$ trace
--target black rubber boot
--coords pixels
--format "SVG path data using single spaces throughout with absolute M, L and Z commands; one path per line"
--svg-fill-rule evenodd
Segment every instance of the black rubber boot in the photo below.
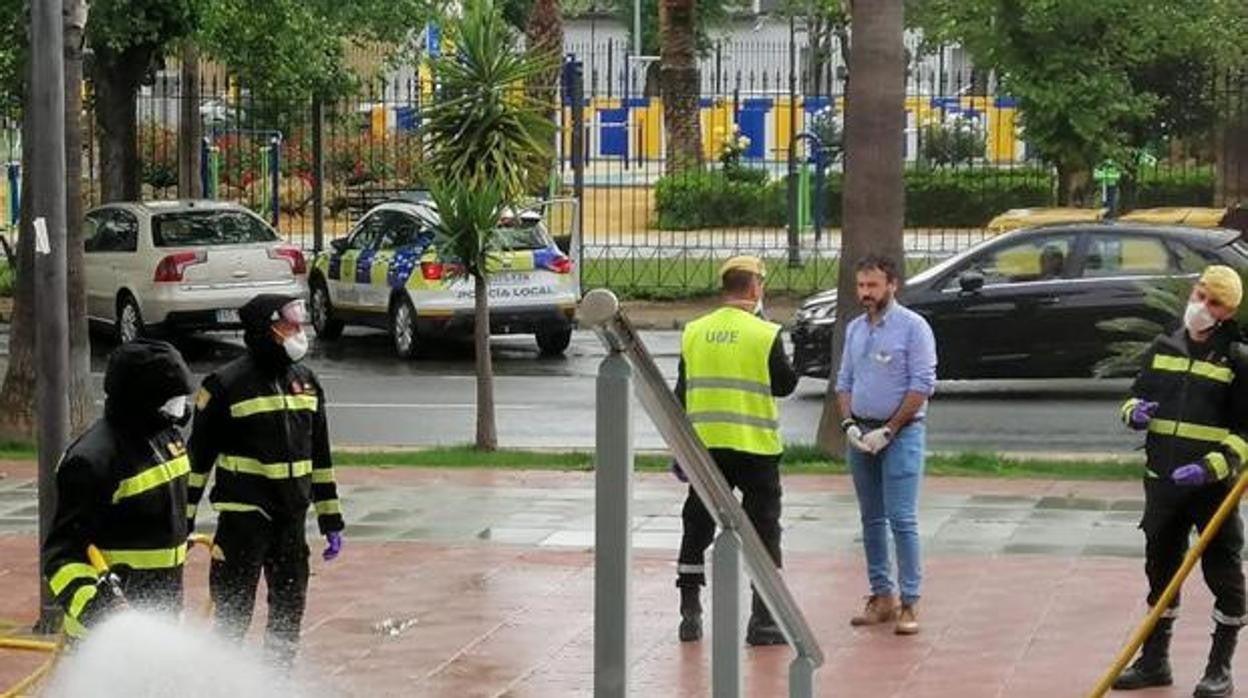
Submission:
M 1115 680 L 1112 686 L 1113 690 L 1136 690 L 1150 687 L 1169 686 L 1174 684 L 1168 657 L 1174 619 L 1164 618 L 1159 620 L 1153 631 L 1144 643 L 1140 657 Z
M 1239 627 L 1218 624 L 1212 635 L 1212 643 L 1207 664 L 1203 678 L 1196 687 L 1194 693 L 1195 698 L 1217 698 L 1231 695 L 1234 690 L 1231 672 L 1231 665 L 1237 642 Z
M 787 641 L 778 625 L 774 621 L 770 612 L 755 591 L 753 598 L 752 613 L 747 628 L 746 641 L 748 645 L 755 646 L 784 645 Z
M 681 594 L 681 622 L 679 628 L 679 638 L 681 642 L 699 641 L 702 637 L 702 608 L 700 600 L 700 586 L 681 586 L 680 590 Z

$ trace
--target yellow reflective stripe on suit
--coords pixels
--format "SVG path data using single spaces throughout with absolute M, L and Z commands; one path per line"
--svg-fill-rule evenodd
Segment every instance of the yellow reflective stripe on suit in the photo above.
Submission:
M 63 631 L 65 635 L 71 638 L 78 639 L 85 637 L 87 630 L 77 619 L 67 614 L 63 615 Z
M 174 459 L 149 468 L 131 477 L 121 480 L 112 497 L 112 502 L 116 504 L 123 499 L 141 494 L 173 481 L 180 477 L 190 473 L 189 459 L 185 454 Z
M 1215 427 L 1155 418 L 1149 423 L 1148 432 L 1165 436 L 1175 436 L 1199 441 L 1216 442 L 1222 442 L 1229 434 L 1229 430 L 1222 427 Z
M 1236 434 L 1230 433 L 1222 442 L 1222 446 L 1227 449 L 1238 458 L 1241 464 L 1248 464 L 1248 443 L 1243 438 Z
M 235 403 L 230 406 L 231 417 L 238 418 L 250 416 L 263 413 L 279 411 L 296 411 L 301 410 L 316 411 L 319 404 L 318 395 L 276 395 L 254 398 Z
M 49 581 L 49 586 L 54 596 L 58 596 L 74 581 L 80 579 L 87 579 L 93 582 L 99 579 L 99 575 L 95 568 L 88 564 L 75 562 L 64 565 L 58 569 Z
M 1230 466 L 1225 456 L 1222 453 L 1214 452 L 1207 455 L 1205 459 L 1209 468 L 1215 479 L 1220 480 L 1225 479 L 1230 473 Z
M 277 480 L 281 479 L 298 478 L 312 474 L 312 462 L 308 460 L 296 461 L 292 463 L 283 462 L 279 463 L 263 463 L 257 460 L 240 456 L 228 455 L 224 454 L 218 457 L 217 467 L 223 470 L 243 474 L 249 474 Z
M 312 469 L 312 482 L 315 484 L 326 484 L 335 482 L 335 473 L 333 468 Z
M 319 501 L 315 502 L 315 510 L 318 515 L 332 515 L 336 514 L 341 515 L 342 512 L 339 500 L 336 499 L 332 500 Z
M 1233 372 L 1230 367 L 1222 366 L 1199 360 L 1193 360 L 1183 357 L 1158 354 L 1154 356 L 1152 364 L 1153 369 L 1162 371 L 1182 373 L 1187 372 L 1221 383 L 1231 383 L 1233 378 Z
M 1131 413 L 1134 409 L 1141 401 L 1139 398 L 1135 398 L 1134 397 L 1126 400 L 1120 408 L 1120 418 L 1125 423 L 1129 422 Z
M 79 618 L 87 603 L 96 596 L 98 589 L 94 584 L 90 585 L 85 585 L 76 590 L 67 608 L 66 613 L 75 618 Z
M 182 544 L 171 548 L 144 550 L 100 550 L 108 566 L 124 565 L 134 569 L 146 570 L 172 568 L 183 564 L 186 556 L 186 545 Z

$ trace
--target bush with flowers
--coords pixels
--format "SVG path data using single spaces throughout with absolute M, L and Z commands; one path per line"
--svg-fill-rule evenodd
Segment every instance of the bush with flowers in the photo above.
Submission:
M 970 163 L 976 159 L 984 156 L 986 145 L 986 133 L 978 117 L 956 112 L 946 116 L 943 121 L 926 126 L 922 132 L 922 154 L 927 161 L 937 166 L 953 166 Z
M 739 125 L 734 124 L 730 132 L 725 134 L 723 129 L 715 129 L 719 139 L 719 154 L 718 158 L 724 175 L 731 181 L 746 181 L 762 183 L 767 180 L 767 171 L 744 166 L 742 160 L 751 143 L 751 139 L 741 132 Z

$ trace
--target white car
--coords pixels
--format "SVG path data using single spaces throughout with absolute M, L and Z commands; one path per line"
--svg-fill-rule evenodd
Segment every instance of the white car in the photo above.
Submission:
M 258 293 L 279 293 L 305 298 L 307 265 L 300 249 L 283 241 L 270 224 L 239 204 L 207 200 L 108 203 L 86 213 L 84 233 L 88 315 L 91 321 L 112 327 L 119 342 L 127 342 L 156 329 L 168 332 L 239 328 L 238 309 Z
M 439 221 L 436 207 L 430 202 L 395 201 L 374 207 L 358 222 L 347 237 L 334 240 L 330 249 L 316 257 L 309 277 L 310 311 L 318 339 L 333 340 L 340 335 L 345 324 L 367 325 L 390 331 L 397 355 L 406 359 L 415 355 L 422 339 L 432 335 L 470 335 L 475 323 L 474 285 L 471 279 L 455 272 L 456 261 L 442 257 L 436 249 L 433 227 Z M 576 306 L 580 298 L 580 279 L 572 258 L 557 247 L 540 211 L 555 201 L 502 217 L 499 229 L 503 245 L 497 256 L 497 268 L 489 274 L 490 327 L 493 334 L 533 334 L 543 355 L 561 355 L 569 345 Z

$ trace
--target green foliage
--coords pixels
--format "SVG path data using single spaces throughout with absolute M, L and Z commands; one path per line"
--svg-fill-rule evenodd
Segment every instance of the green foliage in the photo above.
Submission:
M 0 35 L 8 38 L 0 46 L 0 115 L 16 115 L 22 105 L 23 85 L 23 70 L 27 47 L 26 43 L 23 39 L 26 35 L 26 9 L 27 3 L 22 0 L 0 0 Z
M 699 0 L 696 5 L 696 35 L 699 53 L 707 53 L 713 44 L 708 31 L 726 24 L 733 12 L 748 8 L 752 4 L 743 0 Z M 641 0 L 640 6 L 642 19 L 642 50 L 645 55 L 658 56 L 660 51 L 659 0 Z M 610 0 L 605 3 L 610 6 L 618 22 L 627 29 L 630 50 L 633 45 L 634 0 Z
M 7 258 L 0 257 L 0 297 L 11 297 L 15 294 L 16 284 L 15 273 Z
M 1146 170 L 1132 180 L 1124 181 L 1121 199 L 1124 208 L 1145 208 L 1169 206 L 1213 206 L 1215 187 L 1215 175 L 1210 167 L 1190 170 Z
M 96 0 L 90 3 L 86 33 L 86 42 L 102 65 L 112 65 L 118 60 L 126 60 L 127 54 L 152 52 L 151 59 L 159 59 L 171 43 L 191 33 L 200 22 L 200 10 L 213 3 L 202 3 L 197 0 Z M 139 66 L 149 70 L 155 66 Z
M 994 216 L 1007 209 L 1051 205 L 1051 176 L 1041 171 L 1002 171 L 978 169 L 962 171 L 909 170 L 906 174 L 906 226 L 911 227 L 981 227 Z M 719 172 L 682 173 L 658 179 L 655 189 L 655 205 L 658 227 L 669 230 L 732 227 L 784 227 L 787 223 L 787 180 L 760 182 L 735 181 Z M 841 225 L 843 181 L 839 173 L 829 173 L 825 183 L 827 228 Z
M 1021 170 L 1001 171 L 986 169 L 959 171 L 924 170 L 910 170 L 905 174 L 906 196 L 905 225 L 909 227 L 982 227 L 994 216 L 1009 209 L 1052 205 L 1052 184 L 1050 176 L 1045 172 Z
M 926 126 L 922 133 L 922 153 L 925 160 L 937 166 L 967 164 L 983 156 L 986 148 L 986 135 L 977 122 L 958 116 L 944 122 Z
M 997 72 L 1003 91 L 1018 98 L 1027 140 L 1046 161 L 1070 171 L 1086 170 L 1106 157 L 1128 162 L 1133 151 L 1162 136 L 1181 136 L 1202 125 L 1200 118 L 1191 122 L 1165 117 L 1178 106 L 1185 110 L 1202 107 L 1189 101 L 1206 96 L 1191 89 L 1194 79 L 1226 61 L 1248 31 L 1248 16 L 1241 3 L 1194 0 L 1099 0 L 1093 3 L 1076 0 L 916 0 L 909 9 L 930 42 L 958 42 L 967 48 L 976 66 Z
M 420 27 L 436 13 L 437 0 L 355 0 L 351 2 L 335 2 L 328 0 L 269 0 L 259 3 L 248 0 L 202 0 L 202 21 L 197 39 L 206 53 L 223 61 L 244 86 L 267 99 L 285 99 L 305 101 L 309 94 L 318 93 L 330 98 L 346 94 L 357 85 L 360 78 L 346 62 L 345 50 L 347 42 L 375 42 L 378 48 L 390 47 L 394 58 L 406 42 L 409 32 Z
M 490 262 L 500 251 L 496 231 L 500 214 L 504 206 L 504 194 L 500 183 L 487 181 L 473 186 L 466 186 L 459 182 L 434 184 L 431 188 L 431 195 L 438 208 L 439 222 L 434 228 L 435 244 L 442 259 L 455 261 L 455 271 L 474 277 L 484 277 Z
M 177 161 L 177 136 L 175 131 L 152 122 L 140 124 L 138 131 L 138 151 L 142 167 L 142 182 L 157 189 L 176 187 L 178 174 Z
M 718 227 L 783 226 L 786 200 L 783 182 L 760 182 L 737 179 L 722 171 L 689 171 L 675 175 L 661 177 L 655 184 L 655 208 L 659 228 L 669 230 L 680 230 Z
M 428 62 L 440 82 L 441 94 L 425 112 L 422 132 L 429 147 L 429 173 L 440 182 L 472 188 L 497 183 L 502 189 L 504 202 L 510 204 L 532 187 L 534 178 L 551 162 L 555 125 L 545 116 L 545 104 L 526 92 L 525 83 L 546 73 L 558 57 L 519 50 L 519 36 L 505 23 L 493 0 L 471 0 L 463 5 L 462 17 L 451 20 L 446 29 L 449 42 L 458 49 Z

